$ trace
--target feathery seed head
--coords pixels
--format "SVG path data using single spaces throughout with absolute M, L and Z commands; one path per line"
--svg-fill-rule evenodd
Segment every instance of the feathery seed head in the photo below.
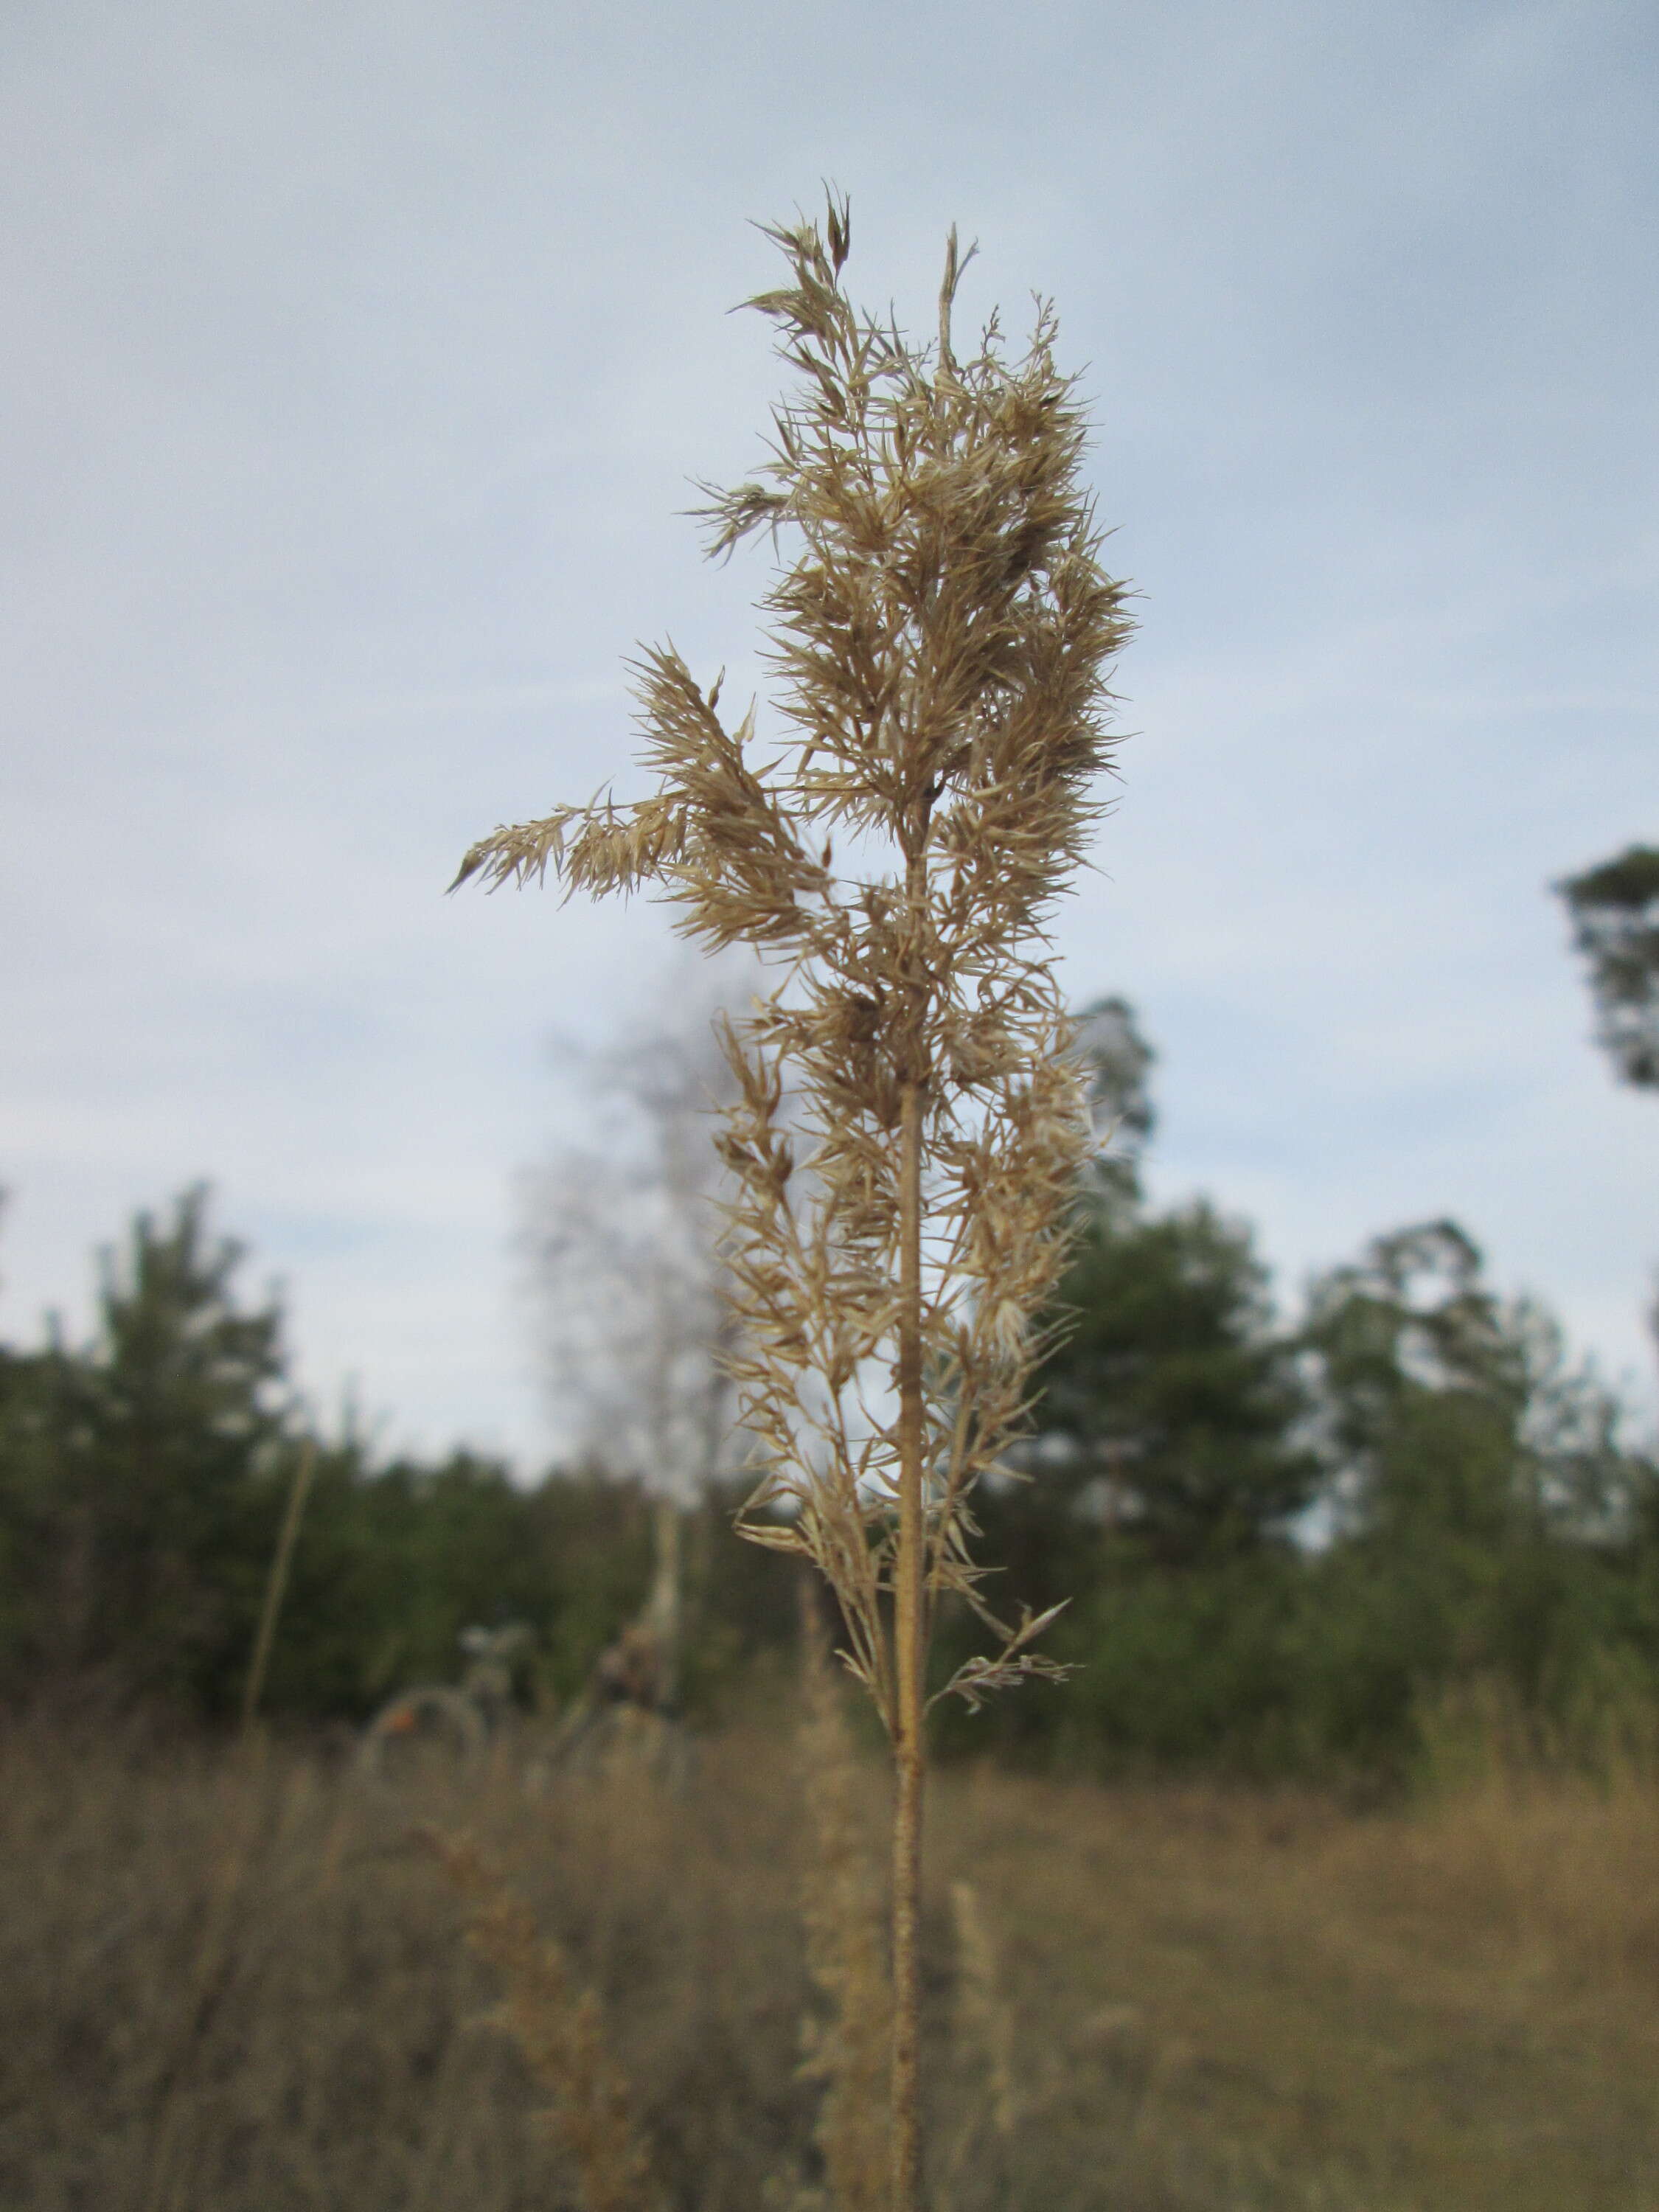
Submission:
M 762 759 L 755 706 L 733 725 L 671 645 L 645 647 L 632 667 L 648 795 L 555 811 L 475 844 L 456 878 L 524 882 L 551 870 L 570 892 L 654 888 L 678 907 L 678 927 L 712 950 L 741 940 L 767 950 L 780 979 L 753 1013 L 723 1033 L 739 1090 L 719 1141 L 734 1182 L 725 1225 L 738 1328 L 731 1368 L 761 1474 L 745 1527 L 758 1541 L 810 1554 L 834 1585 L 848 1628 L 848 1662 L 893 1724 L 894 1661 L 887 1604 L 894 1559 L 905 1208 L 897 1137 L 912 1099 L 921 1147 L 921 1275 L 911 1293 L 923 1380 L 927 1602 L 954 1590 L 989 1620 L 967 1557 L 969 1494 L 1022 1424 L 1034 1344 L 1028 1319 L 1058 1274 L 1066 1195 L 1091 1145 L 1082 1088 L 1043 931 L 1104 810 L 1097 787 L 1112 763 L 1108 665 L 1130 634 L 1127 587 L 1108 574 L 1083 469 L 1086 432 L 1073 381 L 1055 368 L 1054 310 L 1041 301 L 1025 354 L 1011 360 L 994 318 L 969 356 L 956 356 L 952 318 L 967 255 L 948 240 L 934 344 L 921 348 L 854 306 L 841 282 L 851 245 L 848 206 L 831 194 L 823 219 L 763 228 L 786 262 L 785 281 L 745 303 L 769 319 L 793 383 L 755 476 L 728 491 L 703 486 L 708 552 L 721 559 L 763 531 L 776 560 L 765 594 L 773 716 Z M 997 1624 L 1004 1650 L 951 1686 L 968 1696 L 1041 1668 L 1021 1628 Z

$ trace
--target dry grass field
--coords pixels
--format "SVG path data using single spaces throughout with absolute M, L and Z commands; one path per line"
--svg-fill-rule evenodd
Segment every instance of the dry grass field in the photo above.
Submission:
M 641 1780 L 576 1784 L 532 1803 L 507 1772 L 460 1791 L 432 1781 L 414 1802 L 368 1790 L 347 1767 L 292 1747 L 240 1758 L 196 1746 L 26 1728 L 0 1746 L 0 1986 L 5 1991 L 0 2203 L 29 2212 L 530 2212 L 581 2201 L 518 2047 L 485 2018 L 499 1995 L 493 1972 L 462 1941 L 463 1908 L 416 1824 L 471 1832 L 566 1949 L 574 1979 L 595 1990 L 667 2203 L 702 2212 L 790 2212 L 810 2199 L 814 2087 L 799 2075 L 803 2019 L 812 2008 L 799 1908 L 806 1863 L 798 1748 L 786 1734 L 741 1727 L 705 1744 L 695 1778 L 678 1797 Z M 933 1809 L 927 1942 L 931 2201 L 951 2212 L 1652 2212 L 1659 2191 L 1659 1800 L 1648 1787 L 1486 1784 L 1419 1810 L 1353 1815 L 1320 1800 L 1156 1786 L 1110 1791 L 981 1771 L 945 1774 Z M 873 1828 L 882 1784 L 866 1777 Z

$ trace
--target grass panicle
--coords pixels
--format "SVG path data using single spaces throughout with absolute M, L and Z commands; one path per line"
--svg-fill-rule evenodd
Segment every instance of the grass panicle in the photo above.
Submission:
M 770 228 L 786 280 L 748 303 L 769 321 L 795 391 L 775 409 L 767 460 L 753 481 L 708 494 L 701 514 L 716 557 L 765 532 L 776 564 L 763 599 L 773 697 L 732 718 L 671 644 L 645 647 L 633 667 L 647 791 L 495 831 L 465 854 L 456 881 L 522 882 L 554 872 L 569 894 L 654 888 L 678 905 L 679 930 L 712 952 L 743 942 L 769 958 L 776 981 L 721 1032 L 737 1090 L 717 1142 L 735 1187 L 726 1212 L 738 1413 L 762 1472 L 744 1526 L 757 1540 L 810 1558 L 833 1588 L 848 1635 L 843 1659 L 872 1698 L 893 1744 L 891 2205 L 912 2212 L 920 2202 L 919 1910 L 928 1646 L 938 1607 L 956 1599 L 981 1616 L 993 1644 L 931 1692 L 969 1700 L 1052 1668 L 1033 1647 L 1047 1620 L 1001 1620 L 984 1600 L 969 1499 L 1024 1422 L 1039 1311 L 1063 1264 L 1066 1201 L 1094 1140 L 1047 931 L 1104 811 L 1098 786 L 1112 759 L 1107 666 L 1129 635 L 1126 586 L 1109 575 L 1084 471 L 1086 427 L 1073 381 L 1057 368 L 1054 311 L 1040 301 L 1027 349 L 1011 358 L 994 316 L 971 352 L 957 353 L 952 317 L 965 260 L 950 235 L 933 343 L 920 345 L 854 307 L 842 282 L 851 242 L 847 204 L 830 195 L 824 220 Z
M 505 1995 L 488 2021 L 510 2035 L 550 2100 L 548 2128 L 576 2172 L 583 2212 L 656 2212 L 662 2202 L 646 2148 L 635 2127 L 629 2083 L 609 2051 L 599 1998 L 592 1990 L 578 1990 L 563 1945 L 538 1930 L 534 1916 L 472 1842 L 428 1829 L 425 1837 L 469 1909 L 469 1942 L 500 1976 Z

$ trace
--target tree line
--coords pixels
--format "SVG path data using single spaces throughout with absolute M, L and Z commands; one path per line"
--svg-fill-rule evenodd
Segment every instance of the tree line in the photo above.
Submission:
M 1313 1282 L 1294 1324 L 1276 1319 L 1251 1229 L 1200 1199 L 1161 1212 L 1147 1205 L 1133 1152 L 1098 1169 L 1079 1202 L 1080 1233 L 1057 1300 L 1063 1327 L 1042 1368 L 1022 1481 L 991 1486 L 979 1507 L 1012 1587 L 1035 1607 L 1069 1601 L 1049 1647 L 1076 1670 L 1060 1693 L 981 1717 L 1002 1740 L 1089 1764 L 1221 1763 L 1243 1771 L 1402 1775 L 1447 1705 L 1462 1694 L 1497 1700 L 1528 1751 L 1595 1759 L 1620 1740 L 1650 1741 L 1659 1685 L 1659 1466 L 1628 1440 L 1628 1414 L 1541 1303 L 1495 1293 L 1477 1244 L 1456 1222 L 1432 1219 L 1383 1234 Z M 1149 1057 L 1120 1002 L 1119 1103 L 1132 1130 L 1151 1127 L 1141 1080 Z
M 1159 1209 L 1146 1195 L 1139 1156 L 1153 1126 L 1149 1051 L 1125 1002 L 1105 1000 L 1085 1022 L 1098 1103 L 1117 1135 L 1078 1194 L 1078 1241 L 1055 1298 L 1027 1438 L 975 1502 L 1002 1588 L 1035 1609 L 1067 1601 L 1048 1648 L 1073 1670 L 1065 1682 L 946 1722 L 945 1743 L 1097 1771 L 1185 1763 L 1257 1773 L 1404 1773 L 1434 1712 L 1462 1690 L 1492 1695 L 1537 1745 L 1594 1749 L 1659 1713 L 1659 1467 L 1628 1442 L 1623 1409 L 1539 1304 L 1498 1297 L 1472 1237 L 1449 1220 L 1405 1226 L 1318 1279 L 1293 1322 L 1276 1316 L 1251 1227 L 1200 1199 Z M 461 1449 L 435 1461 L 380 1457 L 361 1434 L 321 1434 L 290 1389 L 280 1302 L 244 1294 L 242 1247 L 216 1227 L 203 1188 L 137 1218 L 103 1261 L 88 1340 L 0 1348 L 0 1692 L 14 1705 L 45 1696 L 156 1703 L 214 1721 L 232 1717 L 243 1692 L 270 1563 L 301 1453 L 313 1454 L 313 1478 L 264 1702 L 279 1720 L 357 1722 L 410 1680 L 453 1677 L 460 1630 L 515 1617 L 537 1631 L 529 1696 L 565 1698 L 645 1596 L 653 1576 L 653 1500 L 594 1454 L 526 1485 L 503 1464 Z M 789 1573 L 731 1531 L 744 1486 L 726 1482 L 684 1511 L 686 1699 L 709 1710 L 793 1632 Z M 947 1670 L 968 1648 L 968 1622 L 944 1621 L 939 1665 Z
M 86 1344 L 0 1348 L 0 1691 L 14 1703 L 43 1694 L 118 1705 L 151 1700 L 216 1721 L 231 1717 L 241 1696 L 276 1537 L 302 1453 L 313 1467 L 263 1703 L 274 1717 L 358 1721 L 402 1684 L 454 1676 L 461 1629 L 520 1618 L 538 1631 L 538 1691 L 557 1698 L 574 1691 L 592 1657 L 637 1606 L 650 1574 L 651 1511 L 641 1486 L 587 1464 L 522 1486 L 505 1463 L 460 1449 L 434 1461 L 380 1456 L 351 1426 L 331 1437 L 307 1419 L 290 1386 L 280 1300 L 246 1298 L 240 1285 L 246 1250 L 213 1224 L 209 1192 L 196 1187 L 160 1213 L 141 1212 L 101 1261 L 94 1329 Z M 708 1565 L 708 1598 L 722 1620 L 742 1625 L 733 1659 L 783 1630 L 787 1594 L 772 1599 L 759 1571 L 738 1589 L 750 1555 L 735 1543 Z M 724 1649 L 712 1622 L 707 1653 Z

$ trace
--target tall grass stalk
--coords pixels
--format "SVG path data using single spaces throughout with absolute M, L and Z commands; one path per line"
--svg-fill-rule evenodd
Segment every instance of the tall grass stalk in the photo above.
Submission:
M 255 1725 L 303 1512 L 315 1471 L 316 1443 L 307 1437 L 298 1453 L 269 1574 L 240 1710 L 239 1754 L 224 1771 L 216 1828 L 213 1875 L 181 2019 L 173 2037 L 164 2043 L 150 2101 L 150 2118 L 137 2201 L 143 2212 L 164 2212 L 172 2191 L 172 2164 L 182 2100 L 234 1972 L 234 1925 L 241 1910 L 263 1808 L 265 1741 Z
M 671 644 L 645 648 L 634 668 L 650 791 L 498 830 L 468 852 L 456 880 L 524 881 L 553 869 L 569 891 L 606 893 L 654 884 L 680 907 L 678 928 L 712 951 L 744 941 L 774 963 L 775 986 L 722 1032 L 738 1091 L 717 1141 L 736 1182 L 726 1239 L 738 1348 L 730 1359 L 742 1420 L 764 1471 L 743 1525 L 756 1540 L 811 1558 L 835 1590 L 848 1634 L 844 1658 L 882 1715 L 893 1753 L 891 2204 L 909 2212 L 919 2203 L 919 1913 L 927 1705 L 949 1692 L 970 1701 L 1047 1666 L 1031 1648 L 1045 1620 L 1000 1620 L 982 1598 L 969 1498 L 1023 1422 L 1036 1344 L 1031 1320 L 1057 1279 L 1066 1200 L 1091 1141 L 1047 928 L 1101 814 L 1097 781 L 1109 762 L 1105 666 L 1129 634 L 1125 586 L 1108 576 L 1082 471 L 1085 430 L 1073 382 L 1055 368 L 1054 312 L 1040 301 L 1028 349 L 1011 362 L 993 316 L 970 358 L 957 359 L 951 320 L 964 259 L 949 237 L 934 343 L 923 347 L 854 307 L 841 281 L 850 244 L 847 206 L 831 196 L 824 220 L 768 228 L 787 276 L 750 302 L 773 323 L 798 389 L 774 410 L 769 458 L 756 480 L 707 494 L 711 555 L 766 532 L 779 557 L 763 605 L 779 693 L 764 732 L 755 704 L 733 722 Z M 927 1655 L 938 1606 L 951 1598 L 977 1612 L 994 1643 L 929 1695 Z
M 869 1848 L 863 1799 L 865 1778 L 811 1588 L 802 1586 L 803 1717 L 799 1738 L 810 1856 L 803 1906 L 807 1968 L 823 2008 L 807 2022 L 802 2075 L 821 2087 L 814 2133 L 832 2212 L 881 2212 L 888 2185 L 888 2096 L 892 2012 L 891 1989 L 883 1930 L 881 1865 Z
M 245 1687 L 240 1716 L 241 1731 L 246 1737 L 253 1728 L 266 1677 L 297 1537 L 315 1469 L 316 1449 L 314 1440 L 307 1437 L 301 1447 L 269 1575 L 256 1640 Z

